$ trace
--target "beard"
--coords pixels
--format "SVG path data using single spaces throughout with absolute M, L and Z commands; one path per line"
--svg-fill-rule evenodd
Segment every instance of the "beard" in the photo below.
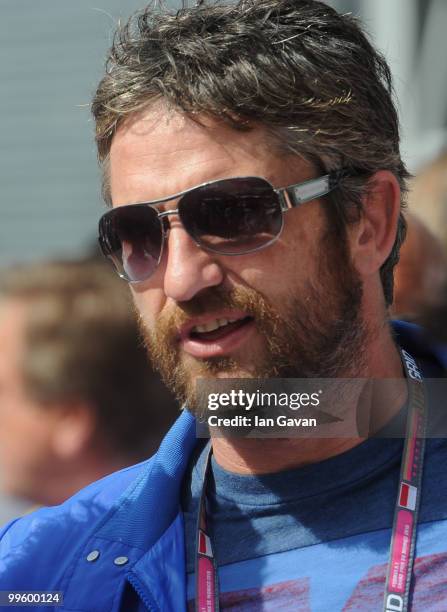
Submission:
M 153 329 L 148 329 L 140 315 L 139 321 L 145 345 L 154 366 L 159 372 L 163 380 L 180 402 L 196 415 L 201 415 L 200 398 L 197 393 L 196 379 L 233 378 L 257 379 L 286 378 L 353 378 L 359 376 L 365 364 L 363 347 L 367 345 L 368 329 L 362 318 L 362 307 L 363 288 L 361 280 L 351 263 L 345 240 L 335 240 L 327 231 L 318 264 L 318 281 L 308 280 L 300 287 L 289 291 L 281 300 L 281 307 L 276 306 L 261 292 L 245 286 L 239 286 L 229 290 L 219 286 L 207 288 L 187 302 L 176 303 L 161 312 Z M 178 339 L 178 328 L 194 317 L 220 311 L 225 308 L 240 310 L 252 317 L 263 344 L 263 350 L 253 352 L 247 365 L 247 348 L 243 364 L 235 357 L 218 357 L 199 360 L 181 351 Z

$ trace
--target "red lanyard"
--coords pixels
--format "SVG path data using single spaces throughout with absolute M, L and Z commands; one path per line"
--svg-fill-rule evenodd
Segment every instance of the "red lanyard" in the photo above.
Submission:
M 414 559 L 417 523 L 420 503 L 427 414 L 424 384 L 420 371 L 414 359 L 403 349 L 401 353 L 409 392 L 407 427 L 402 459 L 397 500 L 396 500 L 383 609 L 384 612 L 408 612 L 409 598 Z M 206 488 L 210 468 L 212 448 L 210 444 L 206 457 L 196 534 L 196 593 L 195 608 L 196 612 L 219 612 L 219 595 L 218 570 L 213 550 L 212 541 L 208 532 Z
M 409 398 L 409 411 L 407 419 L 407 428 L 400 473 L 398 493 L 395 508 L 389 559 L 384 599 L 384 612 L 406 612 L 409 608 L 409 598 L 414 560 L 417 525 L 421 495 L 422 476 L 425 445 L 427 414 L 425 392 L 422 375 L 415 361 L 410 354 L 402 350 L 402 358 L 407 379 Z
M 196 589 L 195 612 L 219 612 L 219 595 L 218 574 L 216 560 L 213 552 L 212 541 L 208 533 L 206 506 L 207 502 L 206 495 L 206 486 L 211 462 L 212 446 L 209 444 L 206 460 L 199 506 L 199 511 L 196 534 L 196 562 L 195 566 L 196 578 Z

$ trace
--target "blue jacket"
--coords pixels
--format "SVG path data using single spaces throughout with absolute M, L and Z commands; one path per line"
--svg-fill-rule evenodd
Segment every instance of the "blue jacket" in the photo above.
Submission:
M 34 513 L 11 522 L 0 533 L 0 591 L 63 591 L 65 604 L 59 608 L 40 606 L 35 610 L 69 610 L 73 612 L 128 612 L 122 602 L 124 592 L 131 585 L 151 612 L 180 612 L 186 609 L 186 591 L 183 519 L 180 507 L 181 484 L 192 451 L 196 443 L 194 416 L 185 410 L 165 437 L 155 456 L 149 460 L 106 477 L 90 485 L 59 506 L 41 509 Z M 429 352 L 418 327 L 400 323 L 395 325 L 398 343 L 416 357 L 434 356 L 443 367 L 447 369 L 447 350 L 443 347 L 430 346 Z

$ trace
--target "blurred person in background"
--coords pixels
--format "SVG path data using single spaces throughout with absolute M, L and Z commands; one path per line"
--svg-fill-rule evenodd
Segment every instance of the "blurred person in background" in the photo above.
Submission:
M 408 202 L 409 210 L 418 215 L 421 220 L 425 223 L 430 231 L 440 240 L 445 253 L 447 250 L 447 146 L 443 152 L 432 161 L 420 169 L 410 183 L 410 190 L 408 196 Z
M 394 317 L 410 320 L 421 324 L 434 339 L 444 342 L 447 337 L 447 291 L 445 287 L 447 283 L 447 149 L 444 147 L 440 154 L 421 168 L 409 183 L 408 206 L 410 213 L 406 213 L 407 225 L 407 237 L 401 249 L 399 262 L 395 270 L 395 283 L 394 302 L 391 310 Z
M 417 215 L 406 213 L 407 233 L 400 252 L 399 262 L 394 272 L 394 301 L 391 308 L 394 317 L 419 323 L 426 310 L 434 308 L 440 304 L 444 285 L 447 281 L 447 260 L 446 253 L 440 240 Z
M 12 267 L 0 274 L 0 471 L 4 492 L 41 504 L 52 505 L 60 503 L 81 488 L 107 474 L 148 457 L 156 450 L 159 441 L 177 415 L 172 397 L 151 369 L 145 350 L 138 339 L 138 329 L 126 288 L 104 263 L 86 262 L 54 262 Z

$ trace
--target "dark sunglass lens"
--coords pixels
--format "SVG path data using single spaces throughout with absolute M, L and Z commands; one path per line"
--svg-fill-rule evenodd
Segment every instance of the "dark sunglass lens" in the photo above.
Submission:
M 119 207 L 107 213 L 101 218 L 99 228 L 99 238 L 101 247 L 105 255 L 112 259 L 120 275 L 131 281 L 140 281 L 149 278 L 154 272 L 158 264 L 162 248 L 163 236 L 161 224 L 156 211 L 149 207 L 137 205 Z
M 182 197 L 179 206 L 179 211 L 182 222 L 190 234 L 203 246 L 213 251 L 224 254 L 236 254 L 252 251 L 270 242 L 280 233 L 282 225 L 282 213 L 277 195 L 267 181 L 255 177 L 223 180 L 197 189 Z

